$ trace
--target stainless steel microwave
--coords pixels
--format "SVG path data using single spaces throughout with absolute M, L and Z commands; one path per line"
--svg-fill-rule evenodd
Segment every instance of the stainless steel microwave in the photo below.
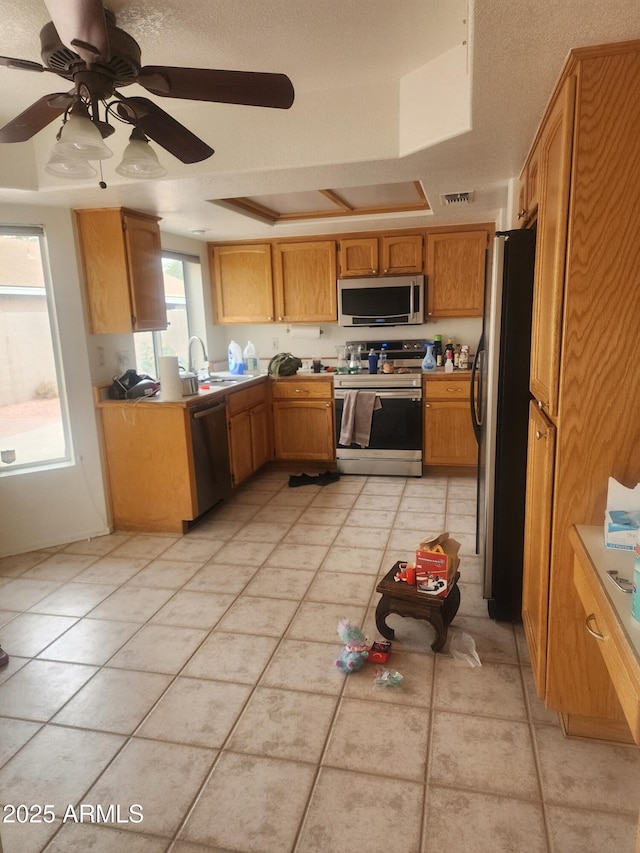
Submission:
M 392 276 L 376 278 L 354 278 L 338 280 L 338 324 L 345 327 L 373 327 L 414 325 L 423 324 L 424 308 L 424 275 Z

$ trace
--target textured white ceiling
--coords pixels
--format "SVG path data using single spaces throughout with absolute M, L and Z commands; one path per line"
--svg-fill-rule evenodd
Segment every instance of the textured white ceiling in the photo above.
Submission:
M 208 203 L 207 199 L 421 180 L 434 209 L 432 217 L 395 215 L 387 220 L 340 220 L 343 230 L 492 219 L 506 200 L 507 181 L 519 172 L 548 97 L 570 48 L 640 37 L 640 2 L 631 0 L 478 0 L 467 7 L 465 0 L 322 0 L 154 0 L 111 0 L 105 4 L 116 13 L 118 24 L 141 43 L 143 63 L 286 72 L 296 87 L 296 102 L 290 112 L 157 99 L 163 108 L 197 132 L 203 129 L 216 154 L 205 163 L 186 168 L 159 150 L 170 172 L 166 180 L 126 184 L 112 176 L 116 158 L 104 165 L 108 189 L 42 179 L 41 168 L 56 131 L 55 122 L 32 142 L 0 146 L 0 202 L 71 207 L 126 205 L 159 213 L 168 232 L 187 234 L 193 229 L 207 229 L 202 239 L 255 237 L 320 232 L 320 224 L 268 227 Z M 400 78 L 457 45 L 466 35 L 469 42 L 469 65 L 472 76 L 472 131 L 404 157 L 397 157 L 395 94 Z M 49 19 L 42 0 L 0 0 L 0 53 L 39 61 L 39 28 Z M 0 68 L 0 124 L 4 124 L 42 95 L 69 87 L 52 74 L 33 74 Z M 439 206 L 439 193 L 474 189 L 475 202 L 464 210 L 449 211 Z M 134 85 L 127 94 L 147 94 Z M 118 154 L 127 138 L 113 146 Z M 466 18 L 473 25 L 467 37 Z

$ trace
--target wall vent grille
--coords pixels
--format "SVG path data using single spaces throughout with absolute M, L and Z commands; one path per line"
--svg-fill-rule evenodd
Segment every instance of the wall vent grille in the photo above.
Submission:
M 473 201 L 474 195 L 474 191 L 470 191 L 466 192 L 461 192 L 441 194 L 440 198 L 442 206 L 451 206 L 468 205 Z

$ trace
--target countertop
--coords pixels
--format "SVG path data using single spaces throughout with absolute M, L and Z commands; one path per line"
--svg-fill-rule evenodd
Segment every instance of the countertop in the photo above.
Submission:
M 268 374 L 259 374 L 233 375 L 227 372 L 219 372 L 211 376 L 222 381 L 210 385 L 209 389 L 201 388 L 197 394 L 183 396 L 180 400 L 163 400 L 162 391 L 152 397 L 143 397 L 131 399 L 115 400 L 108 398 L 108 390 L 111 384 L 100 386 L 95 389 L 96 404 L 98 408 L 116 406 L 155 406 L 159 405 L 179 407 L 183 408 L 193 406 L 217 398 L 226 397 L 228 394 L 264 380 Z
M 603 541 L 603 526 L 577 525 L 576 530 L 591 564 L 600 581 L 601 586 L 617 616 L 620 625 L 629 643 L 635 650 L 638 666 L 640 666 L 640 623 L 631 616 L 631 594 L 621 591 L 607 574 L 607 570 L 615 569 L 620 575 L 632 581 L 634 569 L 634 551 L 605 548 Z

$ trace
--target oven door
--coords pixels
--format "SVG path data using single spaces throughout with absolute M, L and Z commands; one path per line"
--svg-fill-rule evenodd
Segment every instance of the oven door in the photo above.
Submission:
M 420 388 L 400 389 L 367 389 L 369 391 L 375 390 L 382 406 L 372 413 L 369 445 L 365 448 L 353 443 L 348 446 L 339 444 L 341 428 L 345 391 L 340 389 L 335 390 L 336 421 L 336 456 L 338 470 L 344 473 L 381 474 L 400 476 L 422 476 L 422 401 Z

